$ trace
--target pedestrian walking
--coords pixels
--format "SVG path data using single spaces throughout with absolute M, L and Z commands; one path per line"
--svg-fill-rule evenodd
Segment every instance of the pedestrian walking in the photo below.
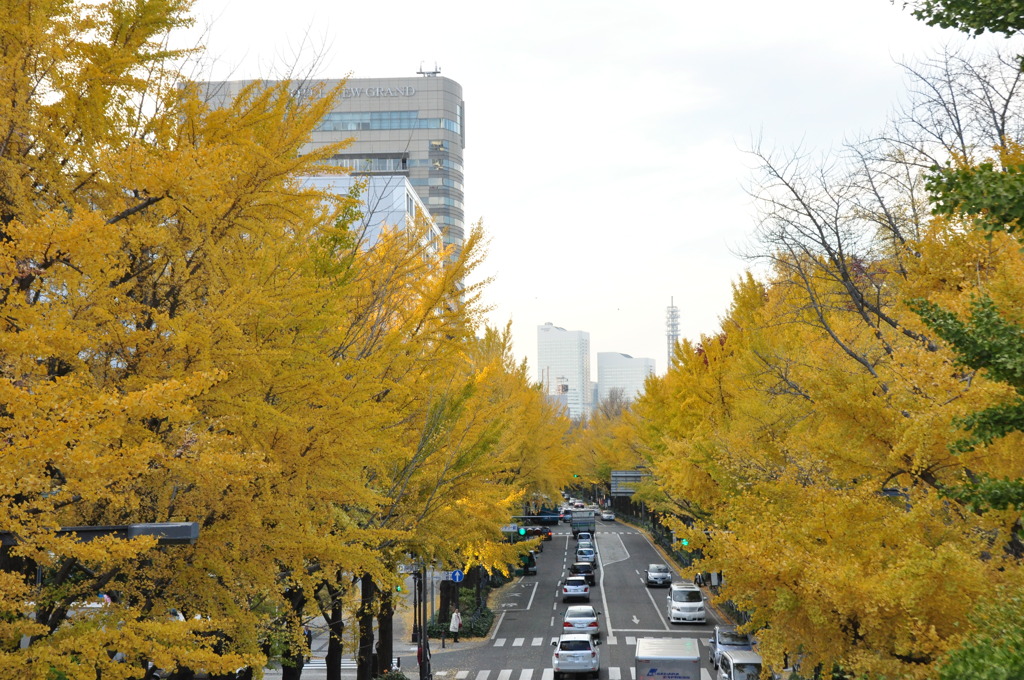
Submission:
M 459 637 L 462 625 L 462 618 L 460 613 L 458 607 L 455 607 L 451 616 L 449 630 L 453 636 L 453 643 L 457 643 L 459 641 Z
M 311 656 L 313 644 L 313 632 L 309 626 L 303 626 L 303 635 L 306 642 L 307 650 L 304 656 L 306 662 L 311 661 Z

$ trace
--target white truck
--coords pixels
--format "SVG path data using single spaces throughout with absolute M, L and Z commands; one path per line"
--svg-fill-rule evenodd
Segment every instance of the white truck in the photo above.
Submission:
M 595 510 L 591 509 L 573 509 L 570 522 L 570 526 L 574 539 L 581 532 L 588 532 L 592 535 L 596 530 L 596 525 Z
M 635 680 L 701 680 L 701 660 L 697 640 L 689 638 L 637 638 L 635 657 Z

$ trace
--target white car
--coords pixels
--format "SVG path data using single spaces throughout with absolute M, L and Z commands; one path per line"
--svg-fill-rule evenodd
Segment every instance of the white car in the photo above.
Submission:
M 613 511 L 607 510 L 601 511 L 601 519 L 604 521 L 615 521 L 615 515 Z
M 586 633 L 596 638 L 600 637 L 601 631 L 598 617 L 601 613 L 595 610 L 594 606 L 588 605 L 575 605 L 567 608 L 563 618 L 563 634 L 574 633 Z
M 757 653 L 752 651 L 727 651 L 720 656 L 717 676 L 718 680 L 759 680 L 763 664 L 761 656 Z
M 683 623 L 687 622 L 706 623 L 706 614 L 703 593 L 697 586 L 689 583 L 676 583 L 671 585 L 669 595 L 667 599 L 669 621 L 673 623 Z
M 593 541 L 593 535 L 589 532 L 581 532 L 583 531 L 577 533 L 576 538 L 577 541 Z
M 552 659 L 553 675 L 555 680 L 565 675 L 592 674 L 594 678 L 598 678 L 600 671 L 600 653 L 599 649 L 600 641 L 592 638 L 589 634 L 565 634 L 552 644 L 555 648 Z
M 576 550 L 575 559 L 576 562 L 587 562 L 592 564 L 596 562 L 596 551 L 592 548 L 581 548 Z
M 569 576 L 566 580 L 562 588 L 562 601 L 565 602 L 571 599 L 578 599 L 590 602 L 590 587 L 585 577 L 581 576 Z

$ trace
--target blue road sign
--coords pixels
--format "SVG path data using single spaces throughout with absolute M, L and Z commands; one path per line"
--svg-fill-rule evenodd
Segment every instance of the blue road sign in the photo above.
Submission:
M 451 581 L 458 583 L 464 581 L 465 575 L 463 571 L 456 569 L 451 572 Z

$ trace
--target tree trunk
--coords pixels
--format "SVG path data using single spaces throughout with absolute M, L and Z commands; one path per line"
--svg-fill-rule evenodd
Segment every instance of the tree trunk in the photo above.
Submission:
M 440 601 L 436 619 L 440 622 L 445 622 L 449 620 L 452 606 L 458 604 L 458 593 L 455 582 L 445 580 L 439 583 Z
M 483 567 L 478 565 L 472 568 L 472 570 L 476 575 L 474 587 L 475 591 L 476 611 L 480 611 L 485 607 L 484 590 L 484 586 L 487 578 L 487 574 Z
M 374 612 L 377 588 L 370 575 L 365 574 L 360 578 L 361 594 L 361 602 L 358 617 L 359 635 L 356 680 L 372 680 L 372 663 L 374 636 L 373 628 Z
M 326 656 L 327 680 L 341 680 L 341 664 L 343 652 L 343 637 L 344 629 L 342 592 L 326 584 L 326 588 L 331 599 L 331 605 L 329 611 L 322 611 L 328 628 L 329 636 Z M 339 574 L 339 582 L 343 575 Z
M 305 652 L 304 641 L 296 643 L 293 638 L 303 638 L 293 635 L 284 655 L 285 662 L 282 668 L 282 680 L 300 680 L 305 660 Z M 290 619 L 288 623 L 289 628 L 298 627 L 301 621 L 301 616 L 306 603 L 306 596 L 301 588 L 289 588 L 284 595 L 292 610 Z
M 378 674 L 385 673 L 390 670 L 393 657 L 393 619 L 394 615 L 393 594 L 389 591 L 380 591 L 380 597 L 381 603 L 378 618 L 378 641 L 376 649 L 378 661 Z

